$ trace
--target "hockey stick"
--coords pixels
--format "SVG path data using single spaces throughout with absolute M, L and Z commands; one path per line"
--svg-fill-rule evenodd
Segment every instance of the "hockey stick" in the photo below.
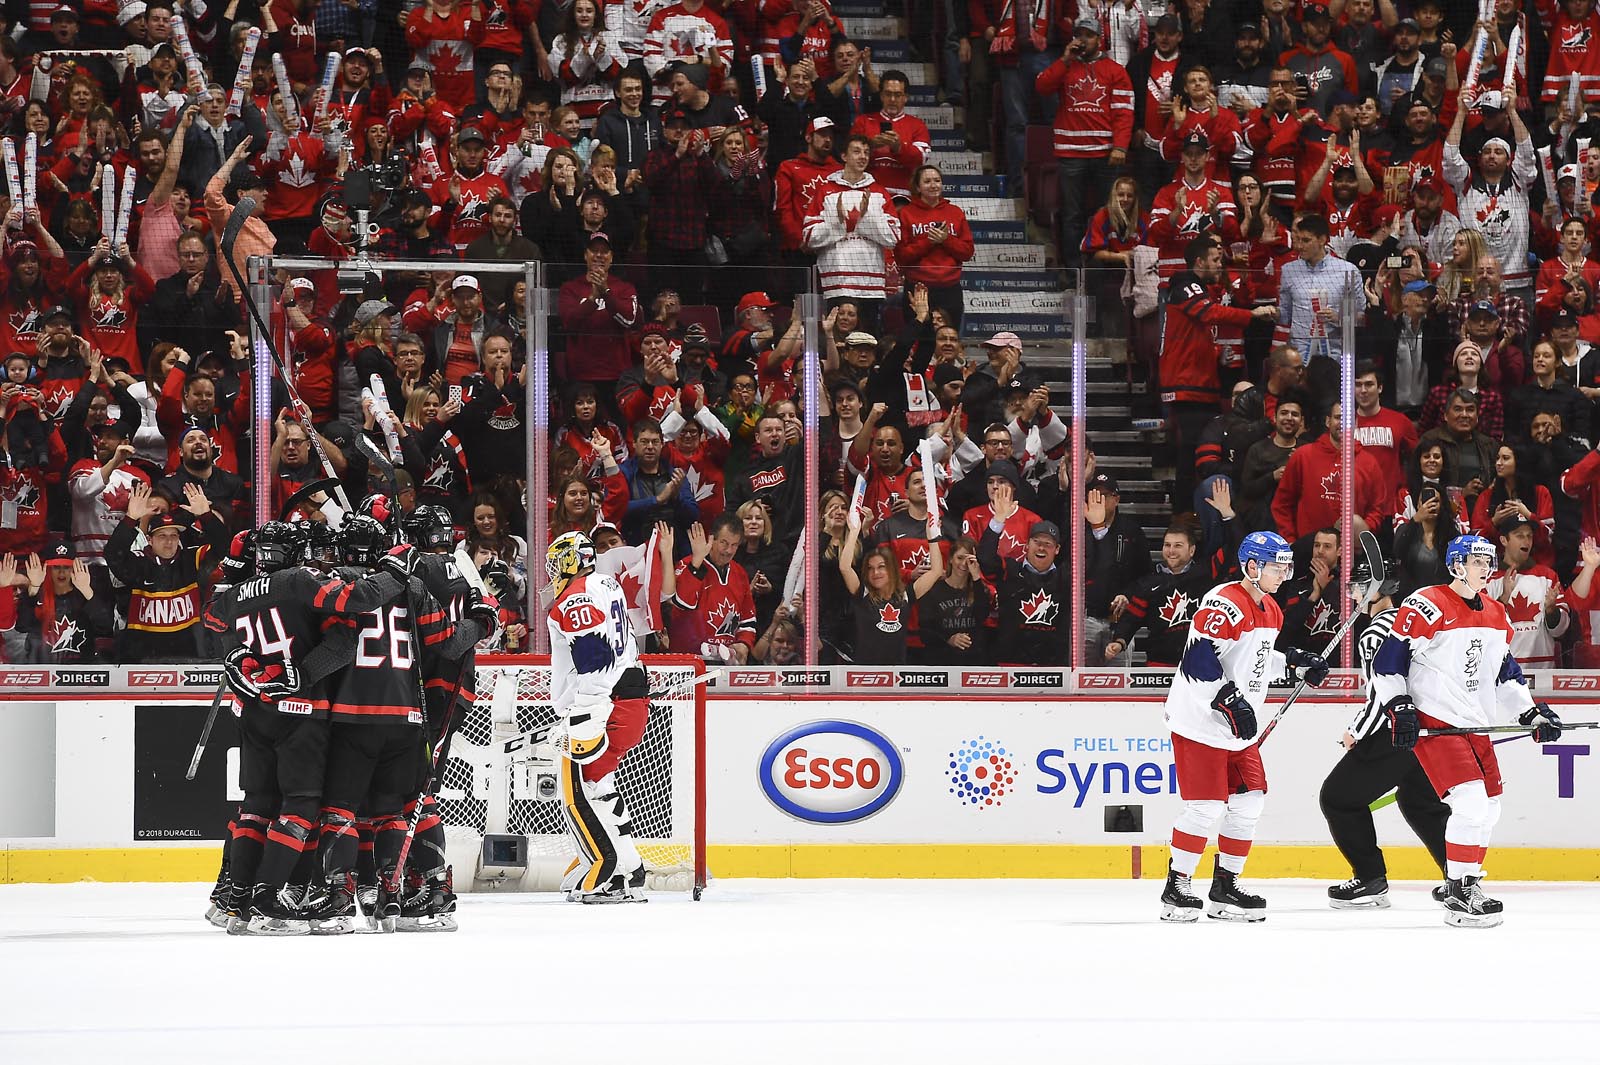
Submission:
M 1359 537 L 1359 543 L 1369 570 L 1369 579 L 1357 605 L 1337 630 L 1327 645 L 1325 652 L 1330 652 L 1341 646 L 1343 640 L 1358 618 L 1363 614 L 1374 599 L 1386 575 L 1386 569 L 1380 546 L 1371 532 L 1362 532 Z M 1257 746 L 1263 743 L 1298 699 L 1308 686 L 1308 680 L 1303 677 L 1269 722 L 1256 741 Z
M 514 754 L 525 749 L 529 750 L 547 740 L 550 734 L 561 722 L 557 721 L 506 739 L 503 746 L 503 754 Z M 704 673 L 694 675 L 657 690 L 651 691 L 646 698 L 650 703 L 673 697 L 679 697 L 711 679 L 716 674 L 709 670 Z
M 406 863 L 417 829 L 426 797 L 432 793 L 437 781 L 441 753 L 445 748 L 444 737 L 448 736 L 459 701 L 460 692 L 469 660 L 473 660 L 475 654 L 470 650 L 463 653 L 444 717 L 444 723 L 439 742 L 435 744 L 430 754 L 430 768 L 423 789 L 416 799 L 407 821 L 407 825 L 389 887 L 389 894 L 398 898 Z M 426 690 L 422 672 L 422 664 L 419 657 L 416 662 L 419 709 L 426 713 Z M 416 609 L 409 609 L 412 647 L 422 648 L 416 617 Z M 409 585 L 412 578 L 408 578 L 406 593 L 409 607 Z
M 185 777 L 186 781 L 194 780 L 228 686 L 226 672 L 215 692 L 201 733 L 186 771 Z
M 1425 737 L 1460 735 L 1529 734 L 1534 726 L 1504 725 L 1505 726 L 1458 727 L 1439 729 L 1423 729 L 1420 734 Z M 1562 722 L 1561 727 L 1562 731 L 1577 729 L 1600 729 L 1600 720 L 1589 722 Z
M 248 310 L 272 359 L 298 417 L 302 419 L 312 448 L 315 452 L 326 477 L 336 482 L 333 492 L 347 515 L 352 511 L 347 495 L 322 445 L 320 436 L 313 430 L 311 412 L 296 390 L 288 364 L 273 342 L 271 330 L 260 309 L 256 305 L 249 288 L 234 256 L 234 248 L 238 235 L 259 206 L 252 197 L 244 196 L 239 199 L 217 243 L 238 287 L 240 299 Z

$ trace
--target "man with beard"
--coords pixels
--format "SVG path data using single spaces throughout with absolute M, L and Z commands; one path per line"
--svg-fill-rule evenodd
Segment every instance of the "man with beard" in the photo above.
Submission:
M 1235 33 L 1235 51 L 1232 61 L 1219 64 L 1212 73 L 1218 86 L 1217 95 L 1222 105 L 1231 108 L 1242 121 L 1252 111 L 1268 103 L 1268 87 L 1272 63 L 1264 56 L 1262 31 L 1259 22 L 1245 20 L 1238 23 Z
M 88 359 L 90 348 L 86 339 L 75 335 L 72 328 L 72 317 L 67 308 L 57 305 L 44 312 L 40 319 L 42 330 L 37 339 L 36 348 L 41 361 L 36 374 L 35 384 L 41 395 L 42 412 L 49 417 L 62 413 L 88 379 Z
M 404 188 L 393 197 L 398 209 L 398 222 L 393 229 L 382 229 L 373 252 L 376 256 L 418 262 L 432 260 L 446 261 L 454 258 L 454 250 L 433 220 L 435 208 L 427 193 L 415 188 Z M 410 305 L 407 297 L 419 288 L 424 290 L 424 299 L 437 288 L 429 274 L 420 272 L 394 272 L 389 275 L 388 288 L 393 301 L 406 307 L 409 319 Z
M 1339 628 L 1343 581 L 1340 571 L 1340 535 L 1337 528 L 1330 526 L 1317 531 L 1311 538 L 1309 563 L 1304 573 L 1298 573 L 1283 584 L 1275 595 L 1283 612 L 1283 622 L 1279 644 L 1280 649 L 1292 646 L 1317 654 L 1333 653 L 1327 646 L 1332 634 Z
M 1375 68 L 1376 96 L 1380 110 L 1386 116 L 1407 96 L 1419 79 L 1418 64 L 1426 62 L 1420 50 L 1420 28 L 1416 20 L 1408 17 L 1400 20 L 1393 29 L 1391 39 L 1391 55 Z
M 510 192 L 500 177 L 485 169 L 486 136 L 476 127 L 466 127 L 457 135 L 453 161 L 453 172 L 439 178 L 429 191 L 431 201 L 440 208 L 452 211 L 448 239 L 456 250 L 463 249 L 484 233 L 488 225 L 489 204 L 497 197 L 510 198 Z
M 1399 241 L 1401 246 L 1415 245 L 1425 249 L 1427 262 L 1446 262 L 1450 259 L 1455 236 L 1461 227 L 1459 217 L 1444 208 L 1443 194 L 1445 187 L 1442 176 L 1432 175 L 1415 184 L 1412 190 L 1411 209 L 1402 217 Z
M 186 498 L 187 487 L 198 486 L 223 521 L 232 527 L 235 510 L 246 498 L 244 480 L 237 475 L 215 465 L 215 448 L 206 432 L 199 427 L 185 429 L 178 448 L 179 464 L 175 472 L 162 480 L 159 487 L 162 492 L 178 499 Z
M 520 262 L 543 258 L 540 246 L 517 232 L 518 212 L 511 200 L 504 196 L 493 199 L 488 206 L 488 226 L 483 234 L 466 246 L 462 257 L 469 262 Z M 484 272 L 480 277 L 484 302 L 488 307 L 498 307 L 504 304 L 519 275 L 504 273 Z
M 1279 62 L 1293 74 L 1302 75 L 1309 84 L 1309 91 L 1297 100 L 1302 107 L 1309 107 L 1320 113 L 1326 113 L 1331 106 L 1333 93 L 1341 88 L 1353 95 L 1360 86 L 1354 58 L 1331 43 L 1332 22 L 1328 7 L 1320 2 L 1305 7 L 1301 23 L 1304 39 L 1302 44 L 1283 53 Z
M 1245 523 L 1237 520 L 1230 506 L 1222 515 L 1226 536 L 1223 546 L 1210 558 L 1200 558 L 1195 529 L 1186 523 L 1176 521 L 1165 531 L 1161 549 L 1162 562 L 1155 571 L 1137 579 L 1126 595 L 1126 605 L 1114 625 L 1104 651 L 1105 662 L 1114 662 L 1126 651 L 1140 628 L 1148 628 L 1145 650 L 1147 667 L 1175 668 L 1180 661 L 1194 613 L 1207 592 L 1223 578 L 1244 537 Z
M 1488 137 L 1478 155 L 1475 171 L 1468 166 L 1461 147 L 1470 90 L 1463 89 L 1459 107 L 1444 146 L 1442 158 L 1444 179 L 1455 189 L 1458 199 L 1458 212 L 1465 227 L 1480 230 L 1489 251 L 1499 262 L 1504 272 L 1503 283 L 1508 293 L 1522 297 L 1530 305 L 1533 301 L 1533 278 L 1528 266 L 1529 228 L 1529 191 L 1538 176 L 1537 163 L 1530 135 L 1515 108 L 1505 111 L 1513 140 L 1497 136 Z

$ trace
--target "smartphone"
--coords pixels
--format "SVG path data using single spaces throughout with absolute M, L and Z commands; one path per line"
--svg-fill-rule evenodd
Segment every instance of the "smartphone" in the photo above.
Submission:
M 891 122 L 883 119 L 880 123 L 880 133 L 889 133 L 893 131 L 893 127 Z
M 1390 269 L 1402 269 L 1405 265 L 1405 258 L 1402 256 L 1390 256 L 1385 258 L 1384 262 L 1384 266 Z
M 448 392 L 448 401 L 460 405 L 462 401 L 463 395 L 462 387 L 458 384 L 449 385 Z
M 1304 92 L 1309 94 L 1311 87 L 1309 77 L 1305 74 L 1296 72 L 1293 76 L 1297 90 Z

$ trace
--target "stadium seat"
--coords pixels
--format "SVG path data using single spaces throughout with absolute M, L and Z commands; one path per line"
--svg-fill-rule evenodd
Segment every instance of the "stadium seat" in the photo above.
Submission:
M 681 325 L 699 324 L 704 328 L 711 342 L 715 345 L 720 345 L 723 337 L 723 330 L 718 308 L 713 305 L 703 304 L 699 305 L 685 305 L 680 308 L 679 317 Z

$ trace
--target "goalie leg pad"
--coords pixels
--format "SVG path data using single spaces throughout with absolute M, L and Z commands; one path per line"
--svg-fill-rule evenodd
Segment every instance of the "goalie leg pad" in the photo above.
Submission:
M 582 767 L 570 758 L 561 758 L 559 767 L 564 813 L 568 827 L 582 859 L 583 871 L 570 889 L 579 893 L 593 892 L 606 885 L 620 872 L 630 871 L 619 866 L 619 823 L 612 808 L 597 801 L 596 787 L 581 778 Z M 632 849 L 631 840 L 625 846 Z
M 617 872 L 630 879 L 643 868 L 643 861 L 636 847 L 633 823 L 625 801 L 617 787 L 615 774 L 610 774 L 591 785 L 595 793 L 594 804 L 601 809 L 602 815 L 615 825 L 614 841 L 617 854 Z

